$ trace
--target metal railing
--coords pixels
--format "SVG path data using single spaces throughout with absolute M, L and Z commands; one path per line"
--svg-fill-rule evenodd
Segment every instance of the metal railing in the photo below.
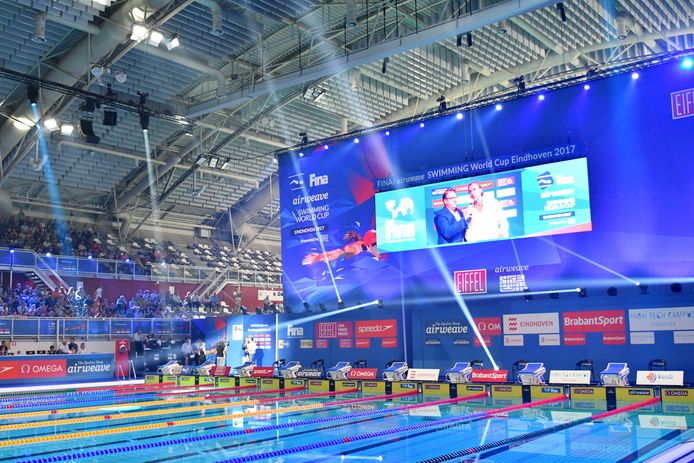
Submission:
M 32 339 L 41 340 L 66 338 L 73 337 L 87 340 L 92 339 L 113 340 L 111 339 L 129 338 L 139 330 L 144 334 L 169 337 L 173 339 L 182 339 L 191 335 L 191 321 L 186 319 L 143 319 L 103 318 L 62 318 L 44 317 L 30 318 L 8 317 L 0 317 L 0 338 L 13 340 Z
M 62 281 L 61 277 L 84 277 L 149 281 L 158 281 L 188 283 L 198 283 L 219 281 L 223 278 L 237 284 L 254 286 L 271 287 L 276 287 L 281 284 L 281 273 L 272 271 L 252 271 L 229 268 L 222 271 L 209 267 L 184 266 L 162 263 L 144 267 L 138 265 L 131 261 L 122 261 L 110 259 L 92 258 L 69 256 L 40 256 L 32 250 L 20 249 L 0 248 L 0 269 L 20 272 L 27 268 L 36 268 L 56 277 Z

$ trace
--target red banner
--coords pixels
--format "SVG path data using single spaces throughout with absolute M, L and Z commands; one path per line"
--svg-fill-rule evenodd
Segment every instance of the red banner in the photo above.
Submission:
M 356 338 L 370 338 L 377 337 L 381 338 L 388 337 L 397 337 L 397 321 L 393 318 L 388 320 L 368 320 L 356 321 Z
M 626 335 L 623 333 L 603 333 L 603 344 L 608 345 L 619 345 L 626 344 Z
M 565 334 L 564 337 L 564 345 L 585 345 L 586 343 L 586 338 L 585 334 Z
M 272 367 L 254 367 L 252 371 L 252 377 L 273 377 L 274 373 L 274 368 Z
M 480 334 L 485 335 L 493 336 L 497 336 L 501 335 L 502 328 L 501 321 L 501 317 L 482 317 L 480 318 L 474 318 L 474 321 Z
M 376 379 L 377 372 L 377 368 L 354 368 L 349 371 L 348 378 L 351 379 L 364 379 L 371 380 Z
M 492 341 L 490 336 L 483 335 L 482 338 L 484 345 L 488 347 L 491 346 Z M 477 347 L 481 347 L 482 345 L 477 337 L 475 335 L 474 340 L 474 346 Z
M 358 348 L 370 348 L 370 338 L 365 338 L 363 339 L 356 339 L 355 342 L 355 347 Z
M 454 272 L 454 281 L 457 292 L 463 294 L 487 293 L 487 278 L 486 269 L 478 269 L 472 270 L 458 271 Z
M 382 341 L 382 347 L 385 348 L 397 348 L 397 338 L 383 338 Z
M 601 332 L 616 332 L 625 331 L 625 317 L 624 310 L 600 310 L 596 311 L 566 312 L 563 315 L 564 333 L 570 333 Z
M 326 339 L 316 339 L 315 344 L 315 348 L 328 348 L 328 340 Z
M 473 370 L 471 378 L 472 382 L 493 383 L 503 383 L 507 382 L 508 374 L 508 370 Z
M 25 378 L 29 379 L 34 378 L 41 378 L 62 377 L 66 376 L 66 359 L 37 359 L 35 360 L 22 360 L 0 361 L 0 381 L 5 380 L 11 380 Z

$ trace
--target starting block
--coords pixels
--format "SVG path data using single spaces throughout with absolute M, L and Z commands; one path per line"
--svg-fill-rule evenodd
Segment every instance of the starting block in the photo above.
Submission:
M 382 374 L 382 378 L 387 381 L 403 381 L 408 370 L 408 366 L 406 362 L 393 362 L 391 366 L 383 370 Z
M 524 369 L 518 372 L 518 378 L 521 383 L 525 385 L 533 385 L 544 384 L 543 374 L 544 376 L 546 369 L 543 363 L 535 362 L 537 363 L 527 363 Z
M 299 361 L 290 361 L 279 368 L 279 376 L 286 378 L 297 378 L 297 373 L 302 367 Z
M 473 370 L 471 364 L 468 362 L 457 362 L 453 367 L 445 372 L 445 376 L 446 380 L 450 383 L 469 383 L 471 379 L 472 371 Z
M 256 365 L 252 362 L 249 361 L 244 363 L 244 364 L 240 366 L 235 368 L 236 372 L 237 375 L 241 377 L 251 377 L 252 375 L 252 371 L 255 366 Z
M 344 380 L 348 379 L 348 374 L 352 367 L 349 362 L 338 362 L 335 366 L 327 370 L 326 373 L 328 379 L 337 380 Z
M 177 361 L 173 360 L 165 364 L 158 367 L 157 372 L 158 374 L 169 375 L 179 375 L 182 368 L 180 364 Z
M 630 371 L 626 363 L 608 363 L 606 369 L 602 371 L 600 375 L 602 384 L 605 386 L 628 386 L 628 376 Z

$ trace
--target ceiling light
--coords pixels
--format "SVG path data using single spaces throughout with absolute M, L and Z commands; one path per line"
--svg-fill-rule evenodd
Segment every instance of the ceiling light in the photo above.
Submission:
M 57 120 L 54 117 L 50 117 L 45 119 L 43 124 L 45 129 L 46 129 L 52 132 L 58 130 L 59 128 Z
M 215 36 L 220 36 L 224 34 L 222 27 L 222 22 L 221 11 L 213 11 L 212 18 L 212 25 L 209 33 Z
M 135 22 L 144 22 L 147 16 L 146 11 L 138 7 L 136 7 L 131 10 L 130 15 Z
M 133 23 L 132 28 L 130 39 L 139 42 L 143 40 L 147 37 L 149 31 L 146 26 L 142 23 Z
M 97 79 L 104 75 L 104 68 L 100 65 L 96 65 L 91 68 L 91 74 Z
M 35 30 L 31 37 L 31 40 L 36 43 L 46 43 L 47 39 L 45 34 L 46 26 L 46 12 L 38 12 L 35 17 Z
M 356 13 L 355 0 L 346 0 L 346 9 L 345 28 L 353 28 L 357 26 L 357 20 Z
M 13 121 L 13 126 L 17 129 L 23 131 L 27 131 L 29 130 L 35 125 L 34 122 L 29 119 L 25 117 L 19 117 Z
M 74 126 L 73 124 L 65 123 L 67 124 L 62 124 L 60 127 L 60 131 L 62 135 L 68 136 L 72 134 L 74 130 Z
M 122 71 L 119 71 L 115 73 L 115 79 L 117 82 L 122 84 L 126 82 L 127 80 L 127 75 L 126 73 Z
M 469 84 L 471 80 L 469 65 L 467 61 L 463 61 L 461 65 L 461 79 L 463 84 Z
M 156 47 L 161 43 L 164 38 L 164 34 L 158 31 L 154 30 L 149 34 L 147 41 L 148 44 L 153 46 Z
M 621 40 L 626 38 L 628 34 L 627 21 L 627 17 L 620 15 L 615 20 L 615 26 L 617 38 Z
M 173 34 L 173 35 L 165 40 L 165 45 L 168 51 L 178 47 L 180 44 L 178 34 Z
M 36 107 L 39 97 L 39 88 L 34 85 L 29 85 L 27 88 L 27 97 L 32 107 Z

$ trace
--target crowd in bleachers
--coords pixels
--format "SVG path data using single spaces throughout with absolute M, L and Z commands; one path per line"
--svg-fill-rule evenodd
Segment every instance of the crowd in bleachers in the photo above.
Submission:
M 59 290 L 53 291 L 34 287 L 28 284 L 19 284 L 13 288 L 0 288 L 0 316 L 29 317 L 79 317 L 158 318 L 186 318 L 196 314 L 212 314 L 222 309 L 218 296 L 200 299 L 189 294 L 182 298 L 176 293 L 162 292 L 138 289 L 135 294 L 128 297 L 121 295 L 113 302 L 104 297 L 100 288 L 93 294 L 88 294 L 82 288 L 67 292 Z

